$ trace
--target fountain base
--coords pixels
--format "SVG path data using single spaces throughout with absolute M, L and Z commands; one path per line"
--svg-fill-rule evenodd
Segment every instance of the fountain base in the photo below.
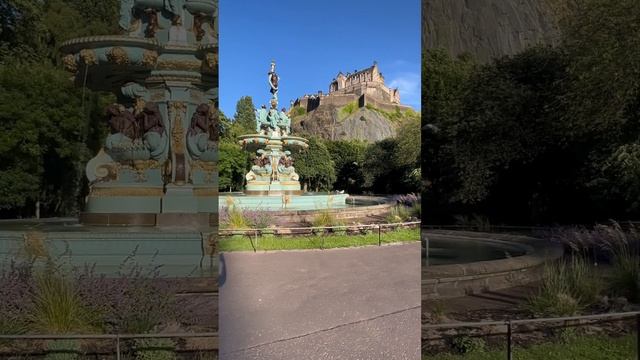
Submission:
M 219 207 L 235 207 L 250 210 L 272 211 L 285 210 L 297 211 L 302 210 L 315 210 L 338 209 L 348 207 L 347 202 L 348 194 L 317 194 L 307 193 L 299 195 L 297 194 L 273 194 L 268 193 L 258 194 L 254 194 L 246 193 L 236 193 L 220 194 L 225 197 L 219 200 Z

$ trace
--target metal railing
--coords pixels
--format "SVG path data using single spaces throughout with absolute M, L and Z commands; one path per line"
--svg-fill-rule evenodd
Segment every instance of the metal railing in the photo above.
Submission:
M 640 311 L 634 311 L 630 312 L 614 313 L 588 315 L 550 318 L 542 318 L 494 321 L 472 322 L 466 322 L 439 324 L 432 324 L 422 325 L 422 331 L 432 329 L 438 330 L 443 329 L 470 328 L 478 328 L 494 326 L 506 326 L 506 359 L 513 360 L 513 328 L 517 325 L 540 323 L 556 323 L 560 322 L 564 324 L 562 327 L 569 327 L 584 326 L 596 322 L 630 319 L 635 317 L 636 343 L 636 359 L 640 360 Z M 586 321 L 590 322 L 579 324 L 574 323 L 567 325 L 568 322 Z
M 285 227 L 257 229 L 256 228 L 234 229 L 219 229 L 218 234 L 220 237 L 236 235 L 244 235 L 248 237 L 254 252 L 256 252 L 258 247 L 258 240 L 260 236 L 266 234 L 284 237 L 299 235 L 310 235 L 320 233 L 327 234 L 328 229 L 334 234 L 340 231 L 372 231 L 377 230 L 378 238 L 378 246 L 382 246 L 382 234 L 384 228 L 413 227 L 418 227 L 422 223 L 419 221 L 413 221 L 411 222 L 352 225 L 323 226 L 315 227 L 299 227 L 283 228 Z M 320 249 L 324 249 L 325 239 L 323 235 Z M 419 236 L 416 241 L 420 240 Z
M 115 348 L 116 359 L 121 360 L 123 354 L 121 340 L 144 339 L 155 339 L 178 338 L 186 339 L 187 338 L 211 338 L 218 339 L 218 332 L 204 332 L 202 333 L 174 333 L 152 334 L 81 334 L 77 335 L 73 334 L 63 335 L 46 334 L 40 335 L 0 335 L 0 340 L 9 340 L 13 341 L 20 340 L 114 340 L 116 349 Z

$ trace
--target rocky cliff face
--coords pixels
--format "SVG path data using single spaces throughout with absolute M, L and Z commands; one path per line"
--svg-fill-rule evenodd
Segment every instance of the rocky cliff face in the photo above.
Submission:
M 396 132 L 403 119 L 391 119 L 382 112 L 366 108 L 360 108 L 355 110 L 350 114 L 345 114 L 341 107 L 337 107 L 333 105 L 321 105 L 313 111 L 307 114 L 293 118 L 293 130 L 294 134 L 300 134 L 316 136 L 329 140 L 344 140 L 355 139 L 373 142 L 388 138 L 395 136 Z
M 494 58 L 517 53 L 533 45 L 540 43 L 552 44 L 557 41 L 557 29 L 554 17 L 545 0 L 423 0 L 423 25 L 422 40 L 424 48 L 443 48 L 449 50 L 450 54 L 457 55 L 467 52 L 472 54 L 478 61 L 487 62 Z

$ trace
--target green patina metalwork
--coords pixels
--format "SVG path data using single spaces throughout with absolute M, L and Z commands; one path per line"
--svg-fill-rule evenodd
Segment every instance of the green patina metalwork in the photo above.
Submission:
M 217 140 L 216 111 L 218 94 L 217 83 L 217 11 L 217 2 L 208 0 L 121 0 L 120 23 L 122 34 L 81 38 L 68 41 L 62 47 L 66 68 L 75 73 L 77 84 L 96 90 L 114 91 L 118 100 L 106 110 L 110 132 L 101 151 L 87 164 L 86 173 L 90 183 L 90 193 L 87 199 L 86 211 L 90 213 L 213 213 L 217 211 Z

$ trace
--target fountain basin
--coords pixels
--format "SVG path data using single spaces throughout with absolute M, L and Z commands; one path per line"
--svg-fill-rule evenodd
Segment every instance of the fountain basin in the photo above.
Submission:
M 380 196 L 348 196 L 341 204 L 335 203 L 330 207 L 321 205 L 326 204 L 326 200 L 321 200 L 316 204 L 320 207 L 310 206 L 296 209 L 289 207 L 285 209 L 276 205 L 271 208 L 258 207 L 254 207 L 248 202 L 243 203 L 237 202 L 238 206 L 246 210 L 255 211 L 268 211 L 270 216 L 273 220 L 274 224 L 282 224 L 287 225 L 296 224 L 311 223 L 318 214 L 322 212 L 329 212 L 337 219 L 350 222 L 358 222 L 362 223 L 371 222 L 380 222 L 380 218 L 388 214 L 396 204 L 391 198 Z M 260 197 L 256 196 L 248 197 L 242 193 L 220 193 L 220 197 L 218 203 L 221 210 L 230 205 L 230 196 L 234 200 L 245 197 L 250 198 L 256 198 L 256 200 L 264 200 L 264 196 Z M 309 196 L 316 199 L 325 199 L 329 194 L 309 193 L 302 196 Z
M 217 227 L 175 227 L 157 228 L 130 226 L 122 227 L 92 226 L 81 224 L 74 218 L 60 218 L 56 219 L 0 220 L 0 267 L 11 264 L 11 262 L 36 258 L 43 262 L 48 255 L 59 264 L 66 266 L 74 266 L 95 265 L 95 272 L 109 276 L 117 274 L 121 264 L 131 256 L 133 261 L 144 267 L 151 269 L 161 264 L 160 272 L 162 276 L 188 278 L 210 278 L 216 276 L 218 259 L 214 252 L 214 244 Z
M 196 82 L 204 81 L 202 74 L 208 74 L 214 70 L 217 63 L 214 55 L 217 50 L 217 44 L 198 45 L 186 44 L 178 46 L 171 44 L 161 44 L 158 40 L 122 35 L 107 35 L 86 37 L 69 40 L 62 45 L 61 50 L 65 55 L 63 59 L 66 70 L 76 73 L 87 73 L 87 82 L 93 87 L 100 90 L 111 90 L 123 84 L 122 75 L 127 74 L 128 81 L 143 83 L 150 75 L 159 76 L 160 74 L 178 76 L 185 76 Z M 77 81 L 81 81 L 85 78 L 81 75 Z M 121 75 L 114 77 L 113 74 Z
M 248 195 L 244 193 L 221 193 L 219 200 L 219 208 L 234 206 L 244 209 L 260 211 L 315 210 L 320 210 L 344 208 L 348 207 L 347 202 L 348 194 L 321 194 L 307 193 L 299 195 L 282 195 L 278 196 L 260 195 Z
M 290 136 L 282 137 L 275 137 L 259 134 L 251 134 L 247 135 L 238 136 L 240 146 L 241 145 L 247 150 L 252 152 L 266 147 L 270 145 L 273 146 L 281 146 L 287 150 L 300 150 L 308 148 L 308 140 L 300 137 Z
M 423 230 L 422 236 L 428 238 L 433 252 L 428 265 L 422 267 L 422 287 L 423 299 L 447 298 L 456 297 L 522 285 L 540 280 L 545 262 L 558 260 L 563 254 L 563 249 L 560 245 L 541 239 L 518 235 L 434 230 Z
M 217 7 L 212 0 L 186 0 L 185 7 L 192 13 L 213 14 L 217 11 Z

